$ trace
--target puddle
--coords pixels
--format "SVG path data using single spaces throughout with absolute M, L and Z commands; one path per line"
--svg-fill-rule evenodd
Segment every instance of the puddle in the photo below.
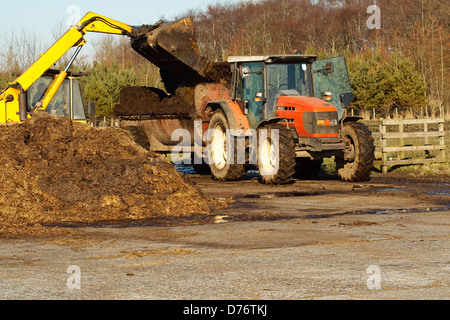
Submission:
M 442 207 L 415 208 L 407 209 L 398 209 L 364 210 L 359 210 L 336 213 L 326 214 L 309 215 L 304 218 L 306 219 L 318 219 L 329 218 L 338 216 L 351 215 L 370 215 L 393 214 L 409 213 L 422 212 L 434 212 L 448 210 L 450 209 L 450 205 Z
M 412 189 L 397 188 L 393 187 L 394 188 L 382 188 L 374 189 L 375 192 L 388 192 L 405 191 L 411 191 Z
M 265 221 L 276 221 L 298 219 L 323 219 L 348 215 L 372 215 L 395 214 L 403 214 L 419 212 L 436 212 L 450 210 L 450 204 L 442 207 L 428 207 L 404 209 L 388 209 L 366 210 L 358 210 L 334 213 L 326 214 L 313 214 L 305 216 L 297 215 L 287 215 L 266 213 L 254 214 L 228 215 L 224 214 L 216 215 L 198 215 L 187 218 L 169 218 L 149 219 L 142 221 L 127 221 L 115 222 L 110 224 L 104 223 L 94 226 L 90 225 L 89 227 L 113 227 L 117 228 L 132 227 L 143 227 L 147 226 L 160 227 L 166 227 L 213 224 L 220 224 L 236 222 Z
M 450 196 L 450 189 L 442 189 L 440 190 L 436 190 L 429 192 L 428 192 L 425 194 L 432 195 L 449 196 Z
M 446 182 L 425 182 L 427 183 L 421 182 L 409 182 L 407 181 L 403 183 L 406 185 L 417 185 L 434 186 L 443 186 L 450 187 L 450 183 Z
M 228 215 L 224 214 L 210 215 L 196 215 L 186 218 L 169 217 L 151 218 L 136 221 L 136 220 L 104 221 L 89 224 L 77 223 L 66 223 L 58 225 L 44 225 L 48 227 L 85 228 L 85 227 L 94 228 L 117 228 L 150 227 L 164 227 L 187 226 L 197 225 L 220 224 L 233 222 L 266 221 L 276 221 L 283 220 L 298 219 L 299 216 L 264 213 L 252 214 Z
M 174 164 L 175 169 L 179 172 L 183 174 L 191 175 L 192 174 L 197 174 L 197 173 L 192 165 L 188 165 L 180 164 L 181 165 Z M 259 172 L 260 171 L 251 169 L 247 171 L 247 175 L 241 180 L 244 180 L 255 179 L 259 177 Z
M 393 209 L 371 210 L 359 210 L 325 214 L 313 214 L 305 216 L 299 215 L 286 215 L 265 213 L 257 214 L 225 215 L 226 214 L 214 215 L 196 215 L 186 218 L 169 217 L 149 218 L 142 220 L 138 220 L 104 221 L 93 224 L 65 224 L 57 225 L 57 227 L 78 228 L 121 228 L 144 227 L 167 227 L 186 226 L 229 223 L 234 222 L 269 221 L 276 221 L 298 219 L 323 219 L 348 215 L 371 215 L 394 214 L 399 214 L 419 212 L 434 212 L 450 210 L 450 204 L 442 207 L 415 208 L 409 209 Z M 45 225 L 48 227 L 56 227 L 56 225 Z
M 159 217 L 149 218 L 138 220 L 125 219 L 123 220 L 115 220 L 111 221 L 107 220 L 94 223 L 66 223 L 55 225 L 44 225 L 47 227 L 56 227 L 79 228 L 83 228 L 87 227 L 92 228 L 118 228 L 141 227 L 153 226 L 154 227 L 161 227 L 182 226 L 204 224 L 209 224 L 214 217 L 215 216 L 209 215 L 197 214 L 199 215 L 193 215 L 189 217 Z
M 415 189 L 413 188 L 400 188 L 394 187 L 390 188 L 388 187 L 375 189 L 374 191 L 379 192 L 387 192 L 408 191 L 417 190 L 420 188 L 422 190 L 427 190 L 423 193 L 429 195 L 450 196 L 450 192 L 449 183 L 432 183 L 422 184 L 418 183 L 416 184 L 419 188 Z M 412 184 L 406 183 L 406 185 L 410 185 Z M 425 189 L 422 187 L 426 187 Z M 431 186 L 432 188 L 429 187 Z
M 244 193 L 243 198 L 250 198 L 265 199 L 280 198 L 295 197 L 312 196 L 321 194 L 318 192 L 295 192 L 289 191 L 287 192 L 268 193 L 258 194 L 245 194 Z
M 186 174 L 196 174 L 196 172 L 192 165 L 174 165 L 175 169 L 181 173 Z

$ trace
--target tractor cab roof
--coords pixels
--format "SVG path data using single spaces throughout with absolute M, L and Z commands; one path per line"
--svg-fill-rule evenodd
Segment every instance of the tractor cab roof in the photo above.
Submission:
M 228 63 L 252 62 L 278 63 L 310 63 L 316 60 L 318 56 L 312 55 L 293 54 L 289 55 L 277 55 L 255 56 L 232 56 L 228 57 Z
M 52 76 L 52 77 L 57 75 L 62 71 L 54 69 L 53 69 L 49 69 L 42 75 L 45 76 Z M 77 73 L 68 71 L 67 77 L 70 77 L 77 78 L 81 77 L 85 75 L 84 73 Z

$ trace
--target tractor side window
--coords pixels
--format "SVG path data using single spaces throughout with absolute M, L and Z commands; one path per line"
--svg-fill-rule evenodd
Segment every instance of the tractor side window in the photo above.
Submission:
M 27 104 L 27 108 L 28 112 L 35 106 L 37 102 L 41 101 L 44 95 L 51 83 L 53 79 L 52 77 L 42 76 L 36 82 L 32 84 L 28 90 L 27 98 L 28 100 Z
M 72 89 L 73 87 L 72 96 L 72 104 L 73 120 L 86 120 L 86 116 L 85 114 L 83 101 L 80 88 L 79 81 L 78 79 L 73 79 L 72 82 Z
M 263 68 L 262 63 L 258 62 L 254 63 L 246 63 L 242 65 L 249 67 L 249 76 L 242 79 L 242 100 L 248 100 L 248 106 L 249 112 L 248 117 L 249 123 L 251 128 L 256 128 L 259 123 L 264 119 L 264 110 L 262 101 L 259 99 L 257 99 L 257 93 L 263 93 Z

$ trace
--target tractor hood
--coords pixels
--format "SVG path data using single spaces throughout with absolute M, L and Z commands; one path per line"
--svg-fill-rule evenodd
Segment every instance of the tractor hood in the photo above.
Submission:
M 276 114 L 278 118 L 285 118 L 290 129 L 295 129 L 299 137 L 318 138 L 325 138 L 338 137 L 339 130 L 338 121 L 338 113 L 336 107 L 323 100 L 314 97 L 296 96 L 283 96 L 278 99 Z
M 293 110 L 288 108 L 294 108 L 298 111 L 309 112 L 337 112 L 337 108 L 325 101 L 321 99 L 312 97 L 300 96 L 282 96 L 278 98 L 277 107 L 278 110 Z

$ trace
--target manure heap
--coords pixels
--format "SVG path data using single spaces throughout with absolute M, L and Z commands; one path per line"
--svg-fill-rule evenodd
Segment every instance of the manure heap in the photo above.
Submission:
M 157 155 L 138 146 L 127 131 L 117 128 L 98 129 L 79 123 L 73 123 L 70 119 L 57 117 L 42 113 L 36 115 L 19 125 L 0 128 L 0 160 L 2 164 L 0 171 L 0 238 L 40 235 L 45 234 L 49 228 L 53 230 L 66 226 L 86 226 L 98 223 L 120 221 L 137 221 L 151 218 L 191 216 L 197 214 L 209 214 L 208 201 L 196 187 L 191 184 L 168 162 Z
M 186 86 L 181 85 L 177 87 L 172 94 L 168 94 L 164 91 L 160 89 L 151 87 L 126 87 L 121 90 L 118 104 L 114 106 L 114 115 L 123 118 L 135 118 L 138 120 L 152 119 L 167 116 L 174 118 L 184 118 L 197 120 L 202 118 L 201 113 L 196 107 L 195 96 L 195 87 L 202 84 L 212 83 L 221 84 L 230 89 L 231 73 L 229 63 L 208 63 L 204 70 L 205 78 L 200 82 Z M 169 84 L 169 88 L 174 87 L 180 84 Z M 165 84 L 167 87 L 167 79 Z

